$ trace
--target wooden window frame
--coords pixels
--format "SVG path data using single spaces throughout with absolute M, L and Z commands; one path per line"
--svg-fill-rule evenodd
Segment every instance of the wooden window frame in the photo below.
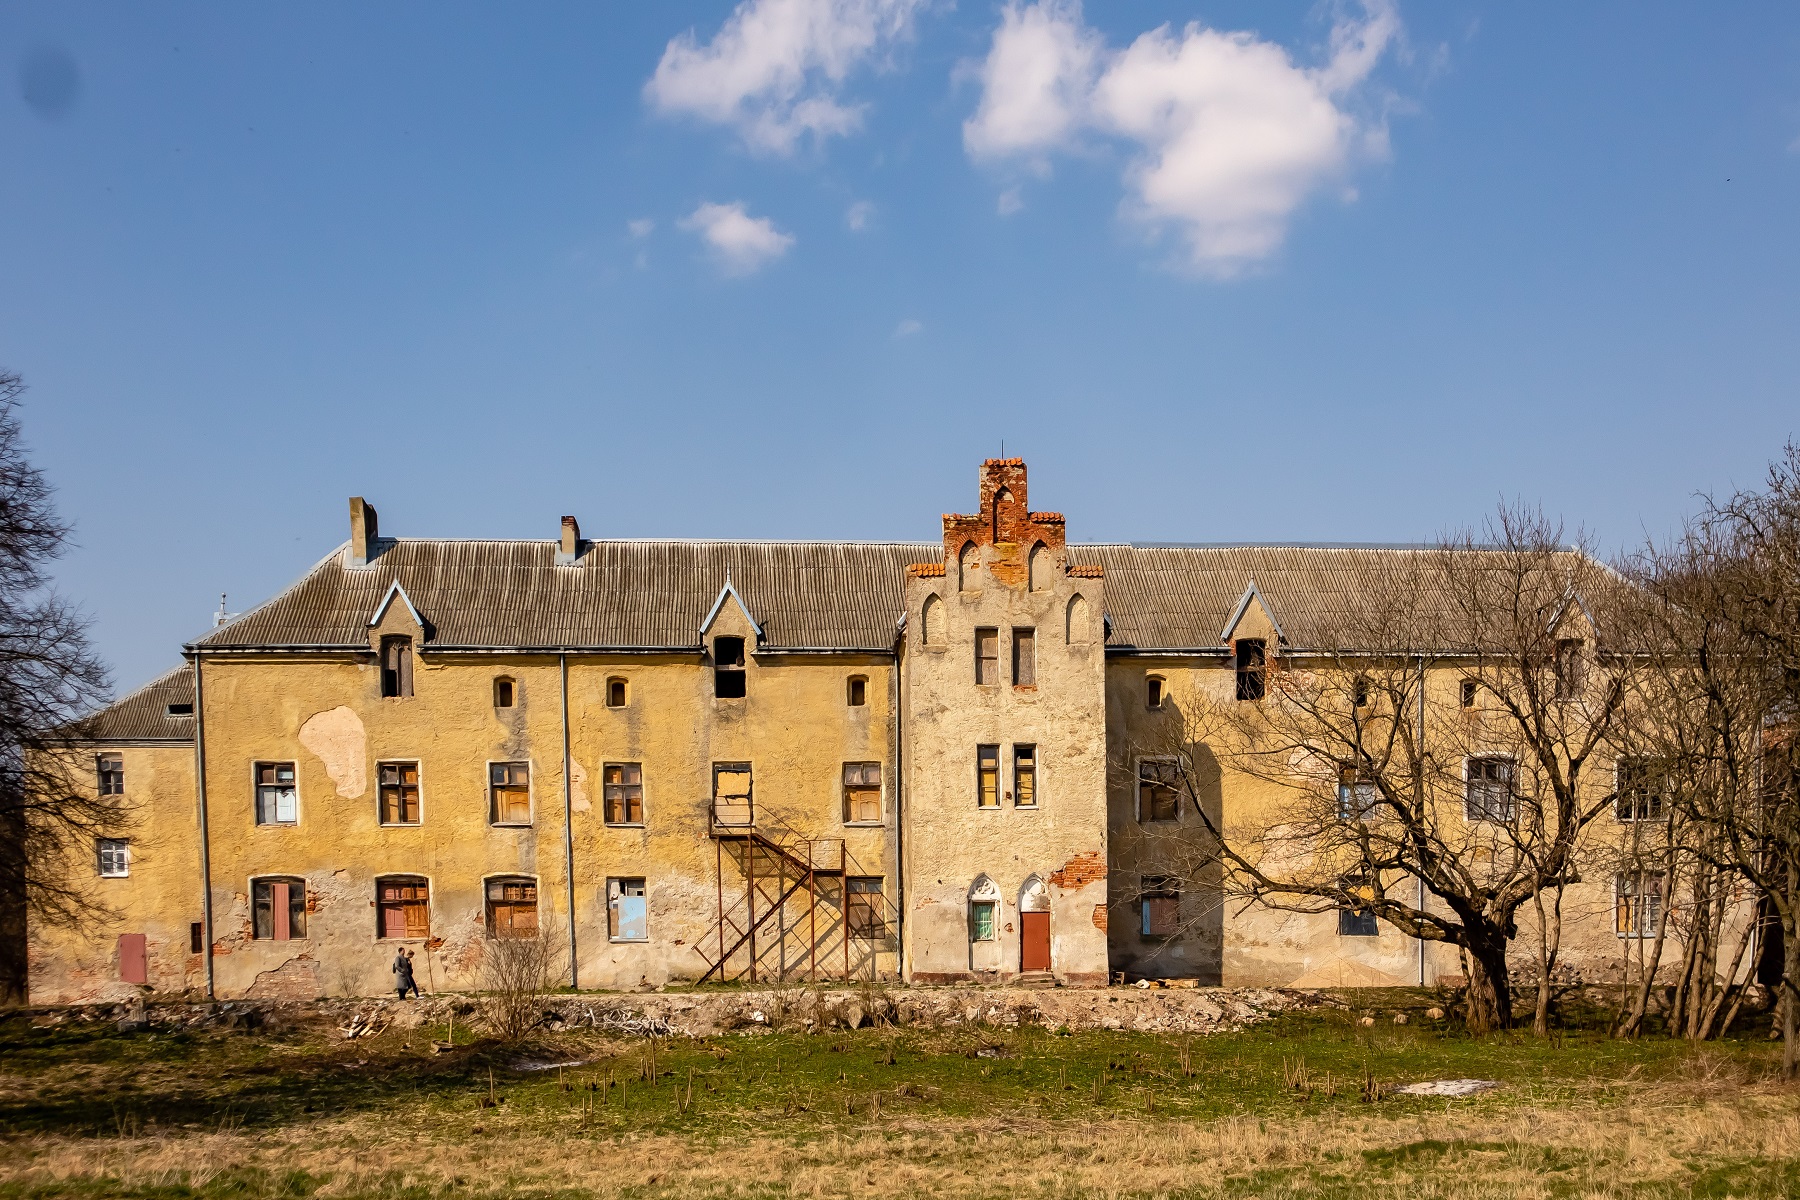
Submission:
M 1012 631 L 1011 650 L 1012 683 L 1015 689 L 1036 690 L 1036 627 L 1014 627 Z
M 307 896 L 305 879 L 293 876 L 261 876 L 250 879 L 252 941 L 307 941 Z M 262 913 L 266 905 L 269 918 L 265 924 Z
M 1180 936 L 1180 914 L 1179 909 L 1181 894 L 1180 879 L 1170 876 L 1142 876 L 1140 880 L 1139 906 L 1140 910 L 1139 935 L 1142 939 L 1159 941 Z M 1155 927 L 1167 923 L 1165 928 Z
M 383 698 L 403 699 L 414 697 L 414 639 L 409 635 L 383 635 L 379 641 L 379 659 L 381 694 Z
M 1644 870 L 1615 872 L 1613 890 L 1615 921 L 1615 937 L 1625 940 L 1650 940 L 1655 938 L 1658 930 L 1667 918 L 1667 874 L 1663 870 Z M 1654 889 L 1645 889 L 1645 883 L 1655 881 Z
M 125 771 L 122 753 L 103 753 L 95 757 L 98 794 L 102 796 L 117 795 L 121 796 L 125 794 Z
M 1041 802 L 1041 766 L 1037 743 L 1014 743 L 1011 748 L 1012 784 L 1011 796 L 1013 807 L 1023 809 L 1037 809 Z
M 645 823 L 645 792 L 641 762 L 607 762 L 602 764 L 602 808 L 603 824 L 610 827 L 643 827 Z M 621 806 L 621 816 L 614 816 L 615 788 L 617 801 Z M 635 798 L 636 816 L 631 816 L 632 805 Z M 612 777 L 615 771 L 619 774 L 616 780 Z M 627 777 L 635 772 L 635 779 Z
M 298 761 L 284 760 L 255 760 L 252 765 L 253 807 L 254 824 L 260 827 L 296 827 L 300 822 L 300 791 L 298 783 Z M 292 817 L 287 820 L 279 819 L 279 794 L 281 783 L 278 772 L 285 767 L 289 773 L 288 788 L 292 793 Z M 265 788 L 275 795 L 274 817 L 265 821 L 263 799 Z M 263 772 L 266 767 L 278 773 L 271 782 L 263 782 Z
M 849 938 L 855 941 L 885 941 L 888 937 L 888 927 L 885 914 L 884 876 L 847 876 L 845 920 Z
M 976 759 L 976 795 L 978 811 L 1000 811 L 1001 805 L 1000 744 L 978 744 Z
M 842 823 L 847 826 L 872 827 L 884 824 L 885 807 L 884 775 L 881 762 L 863 761 L 843 762 L 840 776 L 842 803 Z M 855 816 L 859 805 L 868 803 L 866 797 L 871 790 L 870 771 L 874 777 L 872 783 L 874 816 Z
M 496 875 L 483 878 L 485 931 L 487 938 L 496 940 L 529 939 L 541 936 L 541 920 L 539 882 L 536 877 L 523 875 Z M 529 932 L 520 932 L 519 912 L 530 911 Z M 502 911 L 508 914 L 503 928 L 499 917 Z M 505 894 L 510 888 L 520 895 L 510 896 Z M 496 889 L 503 893 L 496 897 Z
M 525 828 L 533 825 L 535 814 L 534 779 L 535 774 L 530 760 L 490 760 L 486 765 L 490 827 Z M 501 791 L 518 791 L 518 784 L 511 779 L 512 768 L 524 767 L 524 787 L 527 817 L 523 821 L 502 819 L 499 803 Z M 502 769 L 508 778 L 496 779 L 496 768 Z
M 973 642 L 975 678 L 976 686 L 998 686 L 1000 682 L 999 675 L 999 628 L 982 626 L 975 629 Z M 984 654 L 984 643 L 991 648 L 992 653 Z
M 1518 814 L 1517 763 L 1512 756 L 1504 754 L 1467 755 L 1464 760 L 1464 815 L 1466 821 L 1496 824 L 1510 824 Z M 1493 782 L 1503 782 L 1506 787 L 1505 814 L 1497 817 L 1493 815 L 1487 800 Z M 1507 769 L 1502 780 L 1494 781 L 1486 779 L 1486 764 L 1504 764 Z M 1483 794 L 1482 811 L 1477 812 L 1476 801 L 1478 790 Z M 1482 779 L 1476 776 L 1477 763 L 1482 765 Z
M 431 936 L 431 880 L 426 875 L 379 875 L 374 881 L 376 894 L 377 940 L 395 942 L 429 940 Z M 388 916 L 397 906 L 402 915 L 406 932 L 390 935 Z M 422 894 L 389 898 L 384 895 L 384 889 L 390 887 Z
M 377 808 L 378 824 L 385 828 L 404 828 L 422 826 L 422 796 L 421 767 L 419 761 L 414 759 L 382 760 L 377 762 Z M 389 821 L 387 801 L 390 787 L 398 790 L 402 801 L 401 812 L 405 811 L 405 793 L 410 788 L 415 817 L 411 820 L 399 819 Z M 389 768 L 400 769 L 400 778 L 390 784 L 387 778 Z M 405 781 L 403 768 L 412 768 L 412 778 L 410 784 Z
M 1181 818 L 1181 769 L 1179 759 L 1169 756 L 1151 756 L 1138 759 L 1136 774 L 1137 819 L 1139 823 L 1178 823 Z M 1169 813 L 1166 817 L 1154 815 L 1158 806 L 1154 797 L 1167 793 Z M 1163 767 L 1173 768 L 1169 773 L 1156 769 Z

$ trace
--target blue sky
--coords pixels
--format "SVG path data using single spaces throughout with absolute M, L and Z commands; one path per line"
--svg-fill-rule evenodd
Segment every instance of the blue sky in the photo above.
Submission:
M 1076 540 L 1416 540 L 1480 520 L 1503 495 L 1538 502 L 1615 550 L 1671 527 L 1699 493 L 1752 482 L 1800 422 L 1800 9 L 1791 4 L 1162 2 L 1098 4 L 835 0 L 553 5 L 79 5 L 15 2 L 0 8 L 0 363 L 28 378 L 27 434 L 78 533 L 59 585 L 86 608 L 123 689 L 171 664 L 226 591 L 235 611 L 278 591 L 347 535 L 346 496 L 367 495 L 392 535 L 552 537 L 566 511 L 591 535 L 932 539 L 939 513 L 970 506 L 979 459 L 1005 450 L 1031 462 L 1034 505 L 1065 511 Z

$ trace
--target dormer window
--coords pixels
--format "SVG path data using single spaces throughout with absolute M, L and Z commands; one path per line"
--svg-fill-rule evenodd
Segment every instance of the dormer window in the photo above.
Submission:
M 723 636 L 714 639 L 713 650 L 715 685 L 715 697 L 720 698 L 743 698 L 746 694 L 745 651 L 745 639 L 737 636 Z
M 381 696 L 392 698 L 411 697 L 413 692 L 412 638 L 403 636 L 385 636 L 380 643 L 381 675 Z
M 606 703 L 609 708 L 624 708 L 627 704 L 627 687 L 626 680 L 620 677 L 610 677 L 607 682 Z
M 1563 638 L 1556 642 L 1554 668 L 1555 672 L 1556 698 L 1561 700 L 1574 699 L 1581 694 L 1585 681 L 1585 660 L 1583 656 L 1584 644 L 1581 638 Z
M 194 713 L 194 705 L 190 702 L 169 703 L 166 707 L 166 715 L 170 717 L 192 717 Z
M 511 677 L 501 676 L 494 679 L 494 707 L 498 709 L 505 709 L 514 707 L 516 703 L 516 683 Z
M 1236 674 L 1236 700 L 1241 701 L 1260 701 L 1266 693 L 1266 647 L 1263 639 L 1240 639 L 1235 642 Z

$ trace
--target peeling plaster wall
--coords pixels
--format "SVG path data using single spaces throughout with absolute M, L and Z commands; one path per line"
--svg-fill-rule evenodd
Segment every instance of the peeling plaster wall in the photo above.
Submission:
M 1020 971 L 1020 895 L 1033 876 L 1045 882 L 1049 893 L 1052 971 L 1067 984 L 1100 985 L 1107 979 L 1104 699 L 1103 596 L 1101 579 L 1069 575 L 1061 516 L 1029 512 L 1023 463 L 996 459 L 984 465 L 979 514 L 945 517 L 945 568 L 914 571 L 907 583 L 907 625 L 902 684 L 906 754 L 907 970 L 910 980 L 929 983 Z M 1001 746 L 1002 792 L 1012 789 L 1012 746 L 1022 743 L 1037 745 L 1039 803 L 1035 809 L 1016 808 L 1008 795 L 993 811 L 976 807 L 976 746 L 984 742 Z M 984 874 L 999 890 L 994 940 L 987 944 L 970 940 L 970 887 Z M 1000 629 L 1000 684 L 976 685 L 974 631 L 982 625 Z M 1010 643 L 1015 626 L 1036 629 L 1036 686 L 1013 686 Z M 945 644 L 924 644 L 923 605 L 934 595 L 943 605 Z M 1064 632 L 1070 601 L 1084 596 L 1090 625 L 1071 645 Z M 1040 541 L 1047 554 L 1040 591 L 1029 590 L 1029 554 Z M 974 546 L 973 568 L 958 584 L 963 547 Z
M 78 846 L 63 868 L 67 877 L 108 910 L 106 918 L 78 930 L 49 926 L 31 917 L 28 935 L 29 996 L 32 1003 L 75 1003 L 118 1000 L 142 993 L 144 988 L 121 981 L 117 945 L 121 933 L 145 934 L 149 990 L 165 994 L 197 993 L 205 989 L 202 955 L 191 953 L 190 925 L 201 920 L 199 841 L 194 793 L 194 753 L 191 745 L 107 745 L 76 756 L 76 776 L 97 787 L 94 760 L 97 753 L 118 753 L 123 761 L 129 820 L 115 835 L 129 839 L 130 873 L 126 878 L 99 878 L 93 845 Z

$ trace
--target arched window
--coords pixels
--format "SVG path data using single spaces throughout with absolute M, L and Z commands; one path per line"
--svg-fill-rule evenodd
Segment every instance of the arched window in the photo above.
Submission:
M 851 707 L 861 707 L 866 705 L 867 699 L 867 677 L 859 675 L 850 676 L 847 682 L 847 704 Z
M 958 590 L 963 591 L 973 590 L 976 583 L 974 576 L 979 569 L 978 554 L 974 543 L 967 543 L 958 555 Z
M 969 891 L 969 918 L 968 923 L 969 937 L 972 942 L 992 942 L 997 940 L 998 923 L 999 889 L 985 874 L 977 878 Z
M 1072 645 L 1088 644 L 1092 639 L 1092 624 L 1088 604 L 1082 596 L 1078 595 L 1071 599 L 1067 608 L 1067 629 L 1066 636 L 1067 644 Z
M 1049 912 L 1049 899 L 1047 887 L 1040 878 L 1033 874 L 1021 888 L 1019 903 L 1021 912 Z
M 934 594 L 927 597 L 924 603 L 922 613 L 922 638 L 925 645 L 944 645 L 946 641 L 944 607 L 939 597 Z
M 513 708 L 516 703 L 516 685 L 514 680 L 507 676 L 495 677 L 493 686 L 494 700 L 494 706 L 498 709 Z
M 1162 708 L 1165 698 L 1165 680 L 1160 675 L 1146 675 L 1146 700 L 1147 708 L 1154 710 Z
M 628 697 L 626 680 L 621 677 L 611 677 L 607 680 L 606 703 L 608 707 L 621 708 L 627 705 Z
M 1037 542 L 1031 550 L 1028 561 L 1028 586 L 1030 591 L 1035 592 L 1043 591 L 1049 589 L 1052 557 L 1048 547 L 1042 542 Z
M 1009 506 L 1012 502 L 1012 496 L 1009 489 L 1002 487 L 995 493 L 992 512 L 992 541 L 997 544 L 1003 541 L 1001 523 L 1003 506 Z

